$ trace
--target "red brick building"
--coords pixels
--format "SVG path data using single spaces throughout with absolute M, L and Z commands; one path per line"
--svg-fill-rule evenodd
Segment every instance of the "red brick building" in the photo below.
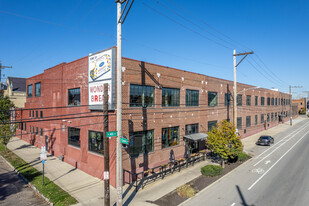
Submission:
M 205 147 L 204 141 L 207 131 L 218 122 L 224 119 L 233 119 L 233 82 L 199 74 L 122 57 L 123 97 L 123 133 L 129 140 L 128 150 L 123 150 L 123 168 L 130 171 L 136 172 L 168 162 L 171 149 L 174 151 L 176 158 L 183 157 L 186 143 L 190 146 L 191 152 L 195 152 Z M 17 133 L 19 137 L 39 147 L 46 144 L 46 148 L 51 154 L 62 158 L 66 162 L 96 177 L 103 178 L 104 165 L 102 152 L 103 148 L 102 138 L 103 124 L 102 111 L 90 110 L 88 106 L 88 56 L 68 63 L 63 63 L 45 70 L 40 74 L 27 79 L 27 101 L 22 112 L 22 123 Z M 237 122 L 239 132 L 243 138 L 269 127 L 279 124 L 279 120 L 284 121 L 288 120 L 290 108 L 290 95 L 280 92 L 238 83 L 237 88 L 238 93 Z M 110 162 L 111 184 L 115 186 L 115 138 L 110 138 Z M 116 131 L 116 111 L 112 109 L 109 113 L 109 131 Z
M 298 107 L 298 112 L 305 112 L 306 108 L 306 98 L 301 98 L 303 99 L 294 99 L 293 98 L 292 103 L 297 103 Z

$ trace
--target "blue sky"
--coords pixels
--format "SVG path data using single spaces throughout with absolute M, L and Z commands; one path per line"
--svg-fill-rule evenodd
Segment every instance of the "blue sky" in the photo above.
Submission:
M 309 70 L 307 60 L 309 56 L 309 1 L 305 0 L 210 0 L 187 1 L 183 0 L 135 0 L 128 16 L 122 28 L 123 32 L 123 56 L 144 61 L 226 79 L 233 80 L 233 48 L 238 52 L 254 50 L 255 54 L 249 56 L 238 66 L 237 81 L 267 88 L 278 88 L 283 92 L 288 92 L 289 85 L 303 86 L 303 88 L 293 90 L 294 97 L 299 97 L 309 90 Z M 2 72 L 5 76 L 28 77 L 44 72 L 43 70 L 63 62 L 68 62 L 116 45 L 116 4 L 114 0 L 26 0 L 0 0 L 0 59 L 3 65 L 13 66 L 13 69 L 6 69 Z

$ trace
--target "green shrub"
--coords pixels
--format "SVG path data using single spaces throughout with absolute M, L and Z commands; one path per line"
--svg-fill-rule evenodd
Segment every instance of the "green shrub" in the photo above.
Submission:
M 238 157 L 238 161 L 242 162 L 246 160 L 248 156 L 246 153 L 242 152 L 240 153 L 239 153 Z
M 210 176 L 212 177 L 220 175 L 222 173 L 222 169 L 224 169 L 220 166 L 214 165 L 207 165 L 203 167 L 202 166 L 201 171 L 202 175 L 206 176 Z
M 193 197 L 195 195 L 195 191 L 190 185 L 186 184 L 184 185 L 183 185 L 177 188 L 177 194 L 182 197 L 187 198 Z

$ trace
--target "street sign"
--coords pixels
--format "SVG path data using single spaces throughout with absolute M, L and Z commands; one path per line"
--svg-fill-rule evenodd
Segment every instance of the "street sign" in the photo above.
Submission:
M 42 160 L 42 164 L 45 164 L 45 160 Z
M 124 138 L 121 138 L 120 141 L 122 144 L 127 144 L 128 146 L 128 139 Z
M 107 132 L 106 135 L 108 137 L 112 137 L 117 136 L 117 131 L 110 131 L 112 132 Z

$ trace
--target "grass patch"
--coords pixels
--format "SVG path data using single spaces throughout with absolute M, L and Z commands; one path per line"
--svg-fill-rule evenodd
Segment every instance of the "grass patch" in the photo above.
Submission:
M 212 177 L 220 175 L 222 173 L 222 169 L 224 169 L 220 166 L 216 165 L 207 165 L 203 167 L 202 166 L 201 171 L 202 175 L 206 176 L 210 176 Z
M 193 188 L 188 184 L 184 184 L 186 185 L 183 185 L 177 188 L 177 194 L 180 196 L 184 198 L 189 198 L 194 196 L 195 194 L 195 192 L 194 188 Z
M 247 160 L 248 155 L 246 153 L 242 152 L 240 153 L 239 154 L 237 160 L 238 161 L 242 162 L 246 160 Z
M 77 200 L 71 196 L 65 191 L 58 186 L 47 178 L 46 176 L 45 179 L 45 186 L 43 186 L 43 175 L 33 167 L 29 165 L 29 164 L 8 149 L 5 153 L 5 148 L 3 144 L 0 144 L 0 153 L 7 161 L 11 163 L 12 166 L 18 170 L 20 174 L 21 174 L 32 184 L 38 189 L 40 193 L 50 200 L 50 202 L 54 203 L 54 205 L 59 206 L 63 206 L 75 204 L 77 203 Z

